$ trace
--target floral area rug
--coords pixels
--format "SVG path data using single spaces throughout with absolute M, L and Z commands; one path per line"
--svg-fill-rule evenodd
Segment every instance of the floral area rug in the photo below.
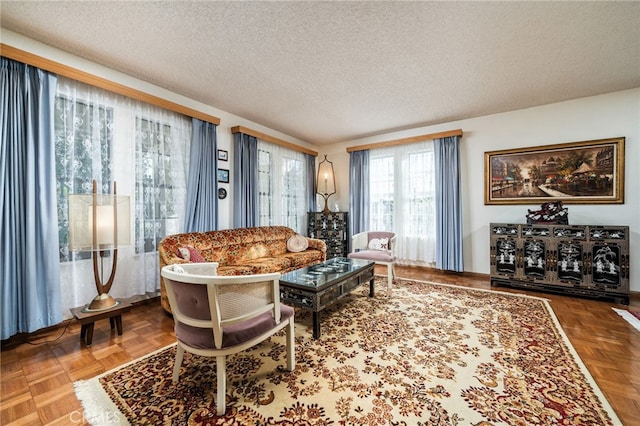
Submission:
M 94 424 L 179 425 L 580 425 L 617 425 L 621 424 L 566 337 L 547 301 L 540 298 L 401 279 L 397 279 L 392 290 L 387 290 L 385 279 L 376 277 L 377 292 L 374 298 L 368 297 L 368 286 L 363 286 L 321 314 L 322 334 L 318 340 L 311 337 L 311 314 L 303 310 L 296 311 L 296 367 L 294 372 L 285 372 L 285 337 L 283 333 L 247 351 L 228 358 L 227 413 L 222 417 L 215 417 L 215 360 L 186 354 L 178 385 L 171 382 L 175 350 L 173 345 L 90 380 L 75 383 L 76 393 L 85 408 L 85 417 Z

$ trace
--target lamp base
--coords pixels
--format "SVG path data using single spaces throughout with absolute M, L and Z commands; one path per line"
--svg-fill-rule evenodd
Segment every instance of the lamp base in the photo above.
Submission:
M 111 309 L 119 305 L 121 302 L 116 300 L 107 293 L 102 293 L 94 298 L 89 305 L 82 309 L 82 312 L 93 312 Z
M 327 214 L 331 213 L 331 212 L 328 206 L 328 199 L 331 194 L 320 194 L 323 196 L 324 200 L 324 208 L 322 211 L 322 213 Z

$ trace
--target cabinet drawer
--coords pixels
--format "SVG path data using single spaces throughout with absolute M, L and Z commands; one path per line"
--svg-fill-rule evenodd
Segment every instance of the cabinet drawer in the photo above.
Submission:
M 359 282 L 362 283 L 368 282 L 372 280 L 374 277 L 374 269 L 372 268 L 362 273 L 359 277 Z
M 340 286 L 336 286 L 329 289 L 320 295 L 319 300 L 319 306 L 320 308 L 337 300 L 342 293 Z
M 586 231 L 585 227 L 569 226 L 555 226 L 553 232 L 554 237 L 558 238 L 562 238 L 576 240 L 586 240 Z
M 523 225 L 522 230 L 522 237 L 547 237 L 552 234 L 550 226 L 546 226 L 536 225 L 537 226 L 529 225 Z
M 490 231 L 491 235 L 502 235 L 519 236 L 519 225 L 515 224 L 492 224 L 490 227 Z
M 358 278 L 360 277 L 353 277 L 348 280 L 344 282 L 342 286 L 343 288 L 343 293 L 347 293 L 357 287 L 361 284 L 361 282 Z

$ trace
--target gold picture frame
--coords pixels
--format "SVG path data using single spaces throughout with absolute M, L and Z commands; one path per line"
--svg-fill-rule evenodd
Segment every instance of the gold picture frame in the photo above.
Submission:
M 534 147 L 485 152 L 485 205 L 520 204 L 537 204 L 546 202 L 559 201 L 568 204 L 624 204 L 624 137 L 613 138 Z

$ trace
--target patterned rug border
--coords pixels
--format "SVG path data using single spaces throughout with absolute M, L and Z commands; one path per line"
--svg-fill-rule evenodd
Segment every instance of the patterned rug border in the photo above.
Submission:
M 433 281 L 413 279 L 411 278 L 397 277 L 393 279 L 395 279 L 407 281 L 411 281 L 421 283 L 425 283 L 433 285 L 442 286 L 461 289 L 470 290 L 481 292 L 493 293 L 508 296 L 519 297 L 539 300 L 549 302 L 550 299 L 543 297 L 539 296 L 535 296 L 522 293 L 516 293 L 498 290 L 490 289 L 477 288 L 445 283 L 440 283 Z M 376 277 L 386 278 L 386 275 L 381 275 L 375 274 Z
M 92 425 L 104 425 L 116 423 L 127 425 L 131 424 L 116 406 L 100 384 L 99 379 L 121 369 L 149 358 L 176 345 L 176 343 L 172 343 L 96 376 L 90 379 L 77 381 L 73 383 L 76 396 L 83 406 L 85 419 Z M 581 372 L 596 396 L 600 399 L 604 410 L 608 413 L 614 425 L 622 425 L 621 421 L 570 341 L 560 323 L 552 307 L 548 298 L 518 293 L 514 293 L 496 290 L 469 287 L 431 281 L 400 277 L 394 279 L 459 289 L 473 292 L 496 293 L 509 297 L 533 299 L 541 301 L 546 310 L 556 327 L 556 330 L 568 349 Z M 640 331 L 640 321 L 627 311 L 618 309 L 612 308 L 617 313 Z M 386 278 L 386 276 L 375 274 L 379 278 Z M 633 323 L 634 319 L 638 324 Z
M 113 424 L 130 425 L 129 421 L 124 416 L 101 386 L 99 380 L 105 376 L 151 357 L 172 347 L 177 345 L 177 343 L 173 343 L 138 358 L 113 368 L 101 374 L 90 379 L 77 381 L 73 383 L 74 388 L 77 398 L 81 403 L 84 410 L 83 415 L 84 419 L 92 425 L 108 425 Z
M 626 321 L 637 330 L 640 331 L 640 319 L 634 315 L 634 314 L 627 310 L 620 309 L 611 307 L 613 310 Z

